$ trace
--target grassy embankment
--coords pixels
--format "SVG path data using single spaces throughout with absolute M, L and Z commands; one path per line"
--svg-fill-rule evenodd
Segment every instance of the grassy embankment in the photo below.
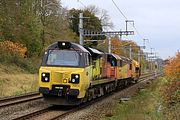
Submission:
M 117 103 L 115 107 L 114 105 L 113 116 L 111 117 L 107 117 L 103 119 L 108 120 L 167 120 L 174 120 L 178 119 L 178 115 L 179 117 L 180 115 L 178 111 L 180 110 L 180 106 L 179 102 L 171 111 L 171 115 L 167 115 L 169 112 L 166 105 L 164 103 L 162 96 L 162 87 L 167 83 L 166 78 L 164 78 L 162 77 L 152 83 L 148 88 L 140 90 L 138 94 L 134 96 L 128 101 Z
M 38 85 L 38 76 L 37 72 L 32 73 L 17 66 L 18 65 L 10 64 L 0 64 L 0 97 L 9 96 L 19 95 L 22 94 L 30 92 L 37 91 Z

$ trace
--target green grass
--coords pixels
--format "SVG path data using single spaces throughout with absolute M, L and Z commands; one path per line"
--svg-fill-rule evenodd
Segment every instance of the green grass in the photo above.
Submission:
M 111 117 L 105 117 L 104 120 L 162 120 L 163 118 L 163 116 L 161 110 L 161 101 L 160 92 L 161 80 L 156 80 L 146 89 L 140 90 L 138 94 L 134 96 L 128 101 L 123 102 L 119 102 L 115 105 L 114 110 Z
M 9 96 L 19 95 L 22 94 L 30 92 L 37 91 L 38 89 L 38 74 L 32 74 L 17 66 L 13 65 L 9 65 L 9 66 L 2 64 L 0 64 L 0 97 Z
M 39 57 L 23 58 L 16 55 L 11 55 L 4 53 L 2 55 L 1 51 L 0 58 L 0 97 L 18 95 L 30 92 L 37 91 L 38 89 L 38 70 L 40 63 L 40 59 Z

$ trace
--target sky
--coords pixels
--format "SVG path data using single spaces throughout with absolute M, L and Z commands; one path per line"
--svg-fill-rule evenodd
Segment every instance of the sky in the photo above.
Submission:
M 148 39 L 149 41 L 150 42 L 146 41 L 146 48 L 143 52 L 150 52 L 153 47 L 152 51 L 157 53 L 158 56 L 163 59 L 167 59 L 167 58 L 175 56 L 175 55 L 179 49 L 180 52 L 180 0 L 148 0 L 150 1 L 144 0 L 114 0 L 114 1 L 123 13 L 127 18 L 129 20 L 133 20 L 137 30 L 136 32 L 133 28 L 131 24 L 128 24 L 128 28 L 129 30 L 133 30 L 135 31 L 135 35 L 131 36 L 124 36 L 123 39 L 128 40 L 133 40 L 141 46 L 143 45 L 143 39 Z M 101 9 L 105 9 L 108 13 L 109 16 L 115 27 L 114 26 L 113 30 L 125 30 L 125 21 L 126 19 L 120 13 L 113 3 L 112 0 L 61 0 L 62 6 L 71 9 L 71 8 L 82 9 L 86 6 L 90 5 L 94 5 L 100 8 Z

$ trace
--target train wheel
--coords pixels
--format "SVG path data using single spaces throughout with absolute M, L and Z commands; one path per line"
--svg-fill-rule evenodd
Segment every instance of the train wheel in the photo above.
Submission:
M 88 101 L 91 101 L 93 99 L 93 95 L 92 91 L 89 91 L 88 94 Z
M 88 92 L 86 92 L 85 97 L 83 99 L 83 103 L 86 103 L 88 100 Z

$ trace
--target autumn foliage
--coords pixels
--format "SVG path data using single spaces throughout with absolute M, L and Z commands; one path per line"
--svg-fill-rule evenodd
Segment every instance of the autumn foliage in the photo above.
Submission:
M 112 53 L 119 55 L 122 55 L 122 44 L 120 40 L 116 38 L 113 38 L 111 39 L 112 41 L 111 45 L 112 43 Z
M 176 57 L 170 59 L 166 65 L 165 64 L 165 69 L 164 69 L 166 74 L 168 78 L 172 79 L 173 78 L 180 78 L 180 53 L 179 51 L 176 55 Z
M 0 42 L 0 63 L 2 64 L 15 65 L 22 68 L 23 69 L 30 72 L 30 73 L 34 73 L 36 72 L 36 68 L 32 66 L 31 62 L 30 62 L 26 56 L 27 48 L 22 45 L 23 44 L 13 42 L 8 40 Z
M 20 57 L 25 57 L 25 53 L 27 52 L 27 48 L 25 47 L 22 46 L 24 45 L 17 43 L 12 42 L 8 40 L 6 41 L 4 41 L 0 42 L 0 48 L 1 52 L 3 52 L 5 54 L 14 55 L 18 55 Z
M 166 85 L 164 86 L 163 91 L 163 97 L 168 104 L 171 105 L 172 103 L 176 103 L 180 102 L 180 53 L 179 51 L 176 55 L 176 57 L 169 59 L 169 60 L 166 64 L 164 68 L 165 73 L 167 77 L 167 81 L 168 80 Z

